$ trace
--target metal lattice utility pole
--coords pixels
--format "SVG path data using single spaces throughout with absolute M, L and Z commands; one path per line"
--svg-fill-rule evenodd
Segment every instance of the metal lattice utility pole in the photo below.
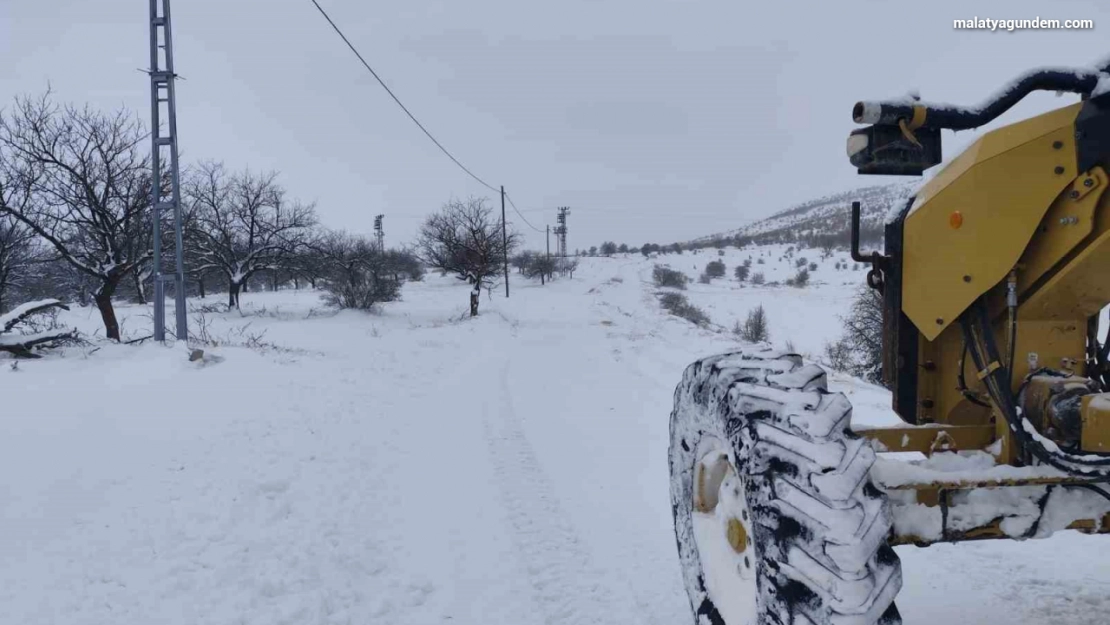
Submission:
M 174 81 L 176 77 L 173 61 L 170 10 L 170 0 L 150 0 L 150 64 L 152 124 L 152 175 L 154 322 L 154 340 L 165 341 L 165 284 L 171 281 L 174 285 L 176 324 L 176 339 L 184 341 L 188 340 L 185 294 L 182 221 Z M 162 221 L 166 210 L 172 211 L 174 227 L 175 269 L 172 274 L 162 274 Z M 162 165 L 164 161 L 164 150 L 168 151 L 169 190 L 162 189 Z M 161 127 L 164 106 L 166 129 Z
M 569 207 L 560 207 L 558 210 L 557 221 L 558 225 L 555 230 L 558 238 L 557 242 L 558 248 L 558 256 L 564 258 L 567 256 L 567 247 L 566 243 L 567 229 L 567 216 L 570 210 Z
M 374 228 L 377 241 L 378 251 L 384 253 L 384 240 L 383 221 L 384 215 L 379 214 L 375 217 Z

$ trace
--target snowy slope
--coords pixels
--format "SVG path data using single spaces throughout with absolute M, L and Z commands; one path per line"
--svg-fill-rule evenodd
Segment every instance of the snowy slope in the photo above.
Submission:
M 786 233 L 797 235 L 808 234 L 842 235 L 846 239 L 850 231 L 850 208 L 853 201 L 861 201 L 861 221 L 863 226 L 864 238 L 874 238 L 873 233 L 881 232 L 881 228 L 891 207 L 902 207 L 921 184 L 920 178 L 906 181 L 883 185 L 864 187 L 815 199 L 777 212 L 769 217 L 733 230 L 696 239 L 691 243 L 706 244 L 718 239 L 745 236 L 774 238 Z
M 65 355 L 0 367 L 0 624 L 240 624 L 673 624 L 690 622 L 672 534 L 667 471 L 668 416 L 682 369 L 698 357 L 738 346 L 730 335 L 696 328 L 659 310 L 650 281 L 652 260 L 632 258 L 584 259 L 577 275 L 542 287 L 513 277 L 512 298 L 482 296 L 483 315 L 465 320 L 466 286 L 434 276 L 405 288 L 404 299 L 376 315 L 326 312 L 309 292 L 247 293 L 243 314 L 207 313 L 210 334 L 238 343 L 264 330 L 263 348 L 207 347 L 210 360 L 190 364 L 183 350 L 152 345 L 69 349 Z M 1050 540 L 901 549 L 906 579 L 900 602 L 907 623 L 962 622 L 989 625 L 1100 625 L 1110 604 L 1110 564 L 1097 556 L 1107 538 L 1062 534 Z M 836 271 L 826 259 L 808 289 L 741 287 L 724 280 L 690 287 L 687 295 L 719 324 L 728 326 L 758 302 L 770 311 L 772 338 L 815 354 L 838 333 L 838 320 L 863 272 Z M 858 423 L 893 424 L 885 391 L 835 374 L 831 384 L 853 399 Z M 123 307 L 124 333 L 141 337 L 150 323 L 146 307 Z M 660 259 L 695 276 L 714 255 L 705 252 Z M 768 280 L 793 274 L 783 250 L 767 248 Z M 95 310 L 76 308 L 62 319 L 89 331 L 97 327 Z M 749 252 L 728 250 L 728 271 Z

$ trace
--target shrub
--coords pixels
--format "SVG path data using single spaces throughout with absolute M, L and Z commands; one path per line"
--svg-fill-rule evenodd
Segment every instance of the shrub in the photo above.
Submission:
M 843 333 L 842 337 L 834 343 L 826 345 L 825 354 L 831 367 L 873 382 L 881 383 L 883 314 L 882 296 L 876 291 L 864 285 L 859 288 L 847 316 L 841 318 Z
M 748 279 L 750 271 L 750 266 L 746 265 L 740 265 L 735 268 L 734 274 L 738 281 L 743 282 Z
M 762 265 L 766 263 L 762 257 L 757 260 L 757 264 L 758 264 Z
M 713 278 L 725 277 L 727 269 L 725 265 L 722 261 L 716 260 L 708 263 L 706 266 L 705 272 L 708 277 Z
M 798 268 L 800 268 L 805 267 L 808 263 L 807 259 L 804 257 L 799 257 L 794 265 Z
M 718 252 L 718 256 L 724 257 L 723 256 L 725 255 L 725 251 L 723 249 L 719 249 Z
M 805 268 L 801 268 L 788 284 L 798 288 L 805 288 L 809 283 L 810 276 L 809 271 Z
M 742 326 L 738 321 L 734 328 L 734 332 L 743 340 L 750 343 L 755 343 L 766 342 L 770 339 L 767 316 L 761 304 L 750 312 Z
M 376 304 L 398 300 L 402 283 L 390 277 L 364 269 L 358 268 L 345 271 L 342 276 L 335 276 L 324 281 L 322 285 L 324 292 L 321 297 L 327 305 L 343 309 L 371 310 Z
M 765 275 L 761 272 L 756 272 L 751 278 L 752 284 L 759 285 L 763 285 L 765 282 Z
M 811 272 L 816 271 L 818 267 L 817 263 L 810 263 L 807 269 Z
M 708 316 L 704 311 L 689 303 L 686 297 L 680 293 L 670 292 L 665 292 L 660 295 L 660 302 L 662 307 L 669 313 L 689 321 L 699 326 L 704 326 L 709 324 L 710 320 Z
M 683 273 L 661 265 L 655 265 L 653 272 L 653 280 L 656 286 L 661 287 L 668 287 L 682 289 L 686 289 L 687 276 Z
M 322 246 L 323 261 L 320 285 L 323 291 L 322 298 L 326 304 L 342 309 L 371 310 L 376 304 L 398 300 L 403 282 L 414 275 L 423 276 L 424 268 L 414 255 L 399 251 L 380 251 L 369 239 L 339 232 L 332 234 Z
M 698 284 L 711 284 L 712 278 L 706 273 L 702 273 L 698 279 Z

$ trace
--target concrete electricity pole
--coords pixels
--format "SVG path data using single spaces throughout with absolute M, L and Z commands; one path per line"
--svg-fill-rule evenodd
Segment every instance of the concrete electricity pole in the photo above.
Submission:
M 176 322 L 176 340 L 188 341 L 187 320 L 186 316 L 182 221 L 174 81 L 176 77 L 173 60 L 170 9 L 170 0 L 150 0 L 150 68 L 152 117 L 151 121 L 152 205 L 153 238 L 154 340 L 165 341 L 165 284 L 171 281 L 174 285 Z M 171 211 L 174 225 L 175 271 L 171 275 L 162 272 L 162 226 L 164 211 Z M 168 174 L 168 195 L 163 195 L 161 182 L 163 173 Z M 162 171 L 164 149 L 168 151 L 168 164 L 166 173 Z M 161 128 L 162 105 L 165 105 L 166 129 Z

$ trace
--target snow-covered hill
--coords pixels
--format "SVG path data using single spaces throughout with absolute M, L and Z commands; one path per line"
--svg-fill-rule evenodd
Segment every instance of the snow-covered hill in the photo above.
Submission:
M 0 362 L 0 624 L 224 624 L 629 624 L 670 625 L 690 622 L 672 534 L 667 461 L 668 419 L 680 373 L 696 358 L 739 346 L 732 334 L 698 327 L 661 311 L 651 281 L 652 264 L 662 261 L 695 277 L 718 255 L 710 250 L 649 260 L 639 256 L 584 259 L 575 277 L 542 286 L 513 277 L 511 299 L 498 290 L 482 295 L 482 316 L 466 319 L 466 286 L 438 275 L 405 287 L 403 300 L 374 315 L 326 311 L 313 292 L 247 293 L 243 313 L 202 312 L 198 301 L 191 325 L 208 336 L 205 360 L 190 362 L 184 349 L 147 344 L 72 348 L 37 361 Z M 1110 608 L 1110 562 L 1099 556 L 1108 539 L 1065 533 L 1050 540 L 899 549 L 906 576 L 899 602 L 908 625 L 941 623 L 1095 625 Z M 833 268 L 838 257 L 821 260 L 809 288 L 740 286 L 732 277 L 689 286 L 686 293 L 719 326 L 729 326 L 759 303 L 769 311 L 772 339 L 815 355 L 839 332 L 839 319 L 864 272 Z M 855 403 L 855 423 L 893 424 L 887 392 L 834 372 L 830 385 Z M 725 251 L 728 274 L 749 255 L 770 283 L 793 274 L 799 253 L 788 259 L 785 246 Z M 149 309 L 121 305 L 125 335 L 149 334 Z M 96 310 L 75 308 L 61 319 L 91 332 L 97 327 Z
M 880 236 L 885 216 L 892 206 L 902 206 L 921 184 L 919 180 L 915 180 L 861 188 L 812 200 L 778 212 L 769 217 L 730 231 L 710 235 L 691 241 L 693 245 L 708 244 L 720 239 L 734 239 L 738 236 L 754 238 L 758 241 L 769 242 L 782 239 L 784 235 L 790 234 L 794 237 L 806 235 L 831 235 L 847 242 L 850 230 L 850 208 L 853 201 L 861 201 L 861 230 L 864 240 L 872 243 Z

